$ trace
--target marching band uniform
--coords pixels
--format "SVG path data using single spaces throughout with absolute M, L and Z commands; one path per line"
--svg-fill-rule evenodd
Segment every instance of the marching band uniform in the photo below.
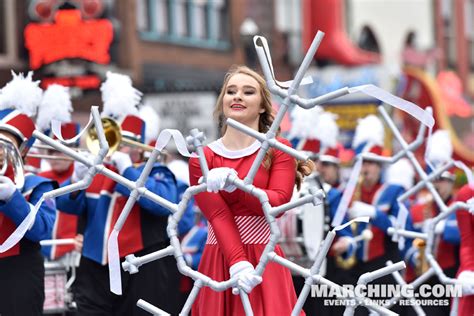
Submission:
M 45 201 L 40 207 L 33 224 L 19 243 L 0 255 L 0 315 L 42 315 L 44 295 L 44 271 L 43 258 L 40 251 L 39 241 L 47 237 L 52 228 L 55 217 L 55 207 L 53 201 Z M 25 114 L 29 112 L 25 107 L 25 102 L 36 108 L 42 93 L 37 82 L 31 82 L 32 72 L 25 79 L 22 74 L 18 75 L 13 74 L 14 79 L 2 89 L 0 101 L 0 136 L 7 134 L 18 139 L 18 149 L 22 156 L 26 155 L 33 141 L 32 134 L 35 128 L 33 121 Z M 0 177 L 0 243 L 4 242 L 29 213 L 45 192 L 51 191 L 56 187 L 55 183 L 47 179 L 26 173 L 24 185 L 21 189 L 17 189 L 13 182 L 13 169 L 8 167 L 5 174 Z M 31 109 L 29 114 L 34 115 L 36 109 Z M 21 111 L 12 109 L 16 105 Z
M 76 136 L 80 130 L 80 124 L 71 121 L 71 113 L 73 110 L 68 88 L 54 84 L 49 86 L 44 93 L 42 101 L 39 108 L 37 120 L 37 128 L 41 130 L 55 138 L 51 131 L 51 121 L 54 119 L 61 122 L 61 135 L 66 139 L 70 139 Z M 77 215 L 70 214 L 56 210 L 56 218 L 51 235 L 46 239 L 60 239 L 75 238 L 83 229 L 84 224 Z M 40 176 L 57 181 L 60 185 L 72 176 L 74 168 L 73 162 L 63 161 L 54 163 L 60 164 L 60 168 L 56 167 L 39 173 Z M 68 245 L 64 245 L 42 246 L 43 255 L 50 260 L 56 260 L 75 249 L 75 245 L 72 244 Z M 74 143 L 69 145 L 70 147 L 79 148 L 79 139 Z
M 82 233 L 84 224 L 77 215 L 71 214 L 57 210 L 56 213 L 56 219 L 50 236 L 46 239 L 60 239 L 75 238 L 80 233 Z M 75 245 L 55 245 L 51 246 L 42 246 L 42 251 L 46 258 L 53 260 L 60 258 L 75 249 Z M 64 172 L 59 172 L 52 169 L 50 170 L 39 173 L 40 176 L 54 180 L 61 184 L 71 178 L 74 170 L 74 165 L 71 161 L 71 165 Z M 73 138 L 79 131 L 79 125 L 76 123 L 62 123 L 61 130 L 62 136 L 66 138 Z
M 309 211 L 314 215 L 302 214 L 303 221 L 311 221 L 314 225 L 315 233 L 319 233 L 321 239 L 325 237 L 329 230 L 342 196 L 342 191 L 338 189 L 339 184 L 339 176 L 333 186 L 325 181 L 320 168 L 322 163 L 333 164 L 338 168 L 340 161 L 338 155 L 337 139 L 339 134 L 339 129 L 332 113 L 324 112 L 318 107 L 308 110 L 296 107 L 292 112 L 292 116 L 295 121 L 290 132 L 292 145 L 296 148 L 309 153 L 316 163 L 317 171 L 305 178 L 298 196 L 304 196 L 308 188 L 313 187 L 322 189 L 327 193 L 323 205 L 301 210 L 304 212 Z M 338 266 L 334 252 L 331 248 L 324 264 L 323 274 L 326 278 L 336 283 L 343 284 L 351 283 L 350 272 Z M 324 306 L 324 299 L 313 297 L 308 297 L 304 305 L 304 309 L 307 315 L 341 315 L 344 311 L 344 306 Z M 347 249 L 340 257 L 344 260 L 350 258 L 354 253 L 356 248 L 350 226 L 336 232 L 337 236 L 335 242 L 341 238 L 346 239 L 349 245 Z M 312 264 L 318 251 L 320 241 L 308 243 L 305 239 L 306 261 L 302 265 Z M 293 280 L 298 295 L 304 285 L 304 279 L 296 275 Z M 323 222 L 319 224 L 317 212 L 322 213 Z M 286 220 L 285 217 L 294 216 L 288 212 L 279 220 Z M 285 243 L 281 243 L 286 255 L 290 255 L 286 250 Z M 303 227 L 307 227 L 310 223 L 303 223 Z
M 109 273 L 107 263 L 107 240 L 130 194 L 129 189 L 124 186 L 98 173 L 93 179 L 91 185 L 85 190 L 57 197 L 58 208 L 65 212 L 86 216 L 87 220 L 84 233 L 83 249 L 79 272 L 76 280 L 78 312 L 84 315 L 143 315 L 148 314 L 135 305 L 140 298 L 173 314 L 178 313 L 178 282 L 179 274 L 174 259 L 169 256 L 142 266 L 138 274 L 131 274 L 121 271 L 123 295 L 118 296 L 110 292 L 109 283 Z M 145 198 L 140 198 L 133 207 L 121 230 L 118 240 L 120 259 L 132 253 L 139 256 L 167 247 L 170 243 L 166 232 L 169 210 Z M 130 103 L 124 104 L 131 96 L 119 97 L 128 89 L 132 94 L 139 93 L 131 85 L 130 78 L 117 74 L 107 73 L 107 80 L 101 87 L 104 103 L 104 115 L 113 115 L 113 111 L 121 111 L 122 120 L 118 114 L 123 136 L 140 142 L 144 141 L 145 122 L 137 116 L 130 114 L 136 108 L 130 109 Z M 146 189 L 176 204 L 178 198 L 175 178 L 168 168 L 156 162 L 145 182 Z M 105 166 L 132 181 L 137 181 L 145 165 L 143 161 L 133 166 L 130 156 L 122 152 L 115 152 L 110 159 L 114 164 Z M 76 172 L 79 180 L 83 177 L 87 168 L 81 164 L 76 164 L 73 176 L 64 185 L 75 182 Z M 125 109 L 118 109 L 117 106 L 121 101 Z M 140 100 L 133 95 L 135 106 Z M 106 95 L 117 98 L 112 100 L 108 99 Z M 112 88 L 106 91 L 104 87 Z M 112 109 L 107 105 L 113 105 Z
M 197 204 L 209 222 L 209 234 L 199 267 L 199 271 L 218 281 L 223 281 L 230 278 L 229 268 L 240 262 L 249 261 L 253 266 L 257 265 L 261 255 L 270 238 L 270 229 L 265 219 L 260 202 L 257 198 L 240 190 L 235 191 L 214 193 L 203 192 L 195 196 Z M 290 271 L 277 263 L 269 262 L 262 276 L 264 281 L 250 292 L 249 299 L 255 315 L 289 315 L 296 302 Z M 295 160 L 290 156 L 278 150 L 273 150 L 271 169 L 267 170 L 262 164 L 255 177 L 254 185 L 267 193 L 271 205 L 276 206 L 289 202 L 293 191 L 295 175 Z M 247 174 L 260 148 L 260 142 L 256 141 L 250 146 L 241 150 L 228 150 L 220 139 L 205 147 L 204 151 L 209 168 L 229 167 L 235 169 L 240 178 Z M 223 292 L 216 292 L 204 286 L 199 293 L 192 310 L 193 315 L 245 315 L 240 298 L 232 293 L 230 289 Z M 192 157 L 189 162 L 190 174 L 190 184 L 195 186 L 202 175 L 198 159 Z M 274 251 L 281 256 L 285 256 L 277 244 Z M 289 145 L 289 141 L 279 138 L 280 142 Z
M 397 242 L 395 244 L 387 233 L 388 227 L 393 227 L 399 212 L 399 206 L 396 199 L 405 192 L 405 188 L 399 184 L 394 184 L 383 182 L 380 174 L 377 182 L 370 186 L 365 186 L 363 181 L 357 185 L 351 206 L 348 212 L 350 218 L 355 218 L 361 216 L 370 216 L 370 223 L 358 223 L 356 232 L 353 235 L 359 235 L 366 229 L 370 229 L 372 233 L 372 239 L 359 241 L 356 253 L 357 263 L 354 269 L 354 275 L 359 276 L 367 272 L 386 267 L 385 262 L 390 259 L 393 263 L 401 260 L 404 253 L 400 253 Z M 356 154 L 364 152 L 369 152 L 374 154 L 381 155 L 384 135 L 384 129 L 381 121 L 374 115 L 370 115 L 360 120 L 356 129 L 353 144 Z M 388 275 L 373 281 L 372 283 L 379 284 L 397 284 L 391 275 Z M 358 308 L 355 315 L 363 315 L 368 313 L 367 308 Z M 370 160 L 365 158 L 364 163 L 375 163 Z M 406 221 L 411 225 L 411 218 Z M 399 306 L 394 307 L 395 311 Z
M 463 281 L 468 281 L 474 284 L 474 214 L 466 210 L 460 210 L 456 212 L 461 237 L 460 252 L 460 267 L 458 273 L 458 280 Z M 463 286 L 463 297 L 459 298 L 458 315 L 470 315 L 474 314 L 474 286 Z M 468 202 L 474 198 L 474 187 L 470 187 L 468 183 L 459 190 L 459 191 L 454 201 Z
M 459 266 L 458 247 L 460 238 L 459 231 L 454 212 L 445 220 L 438 222 L 435 228 L 436 237 L 433 251 L 436 259 L 440 266 L 448 277 L 454 277 Z M 427 147 L 426 158 L 435 166 L 439 166 L 451 160 L 452 152 L 452 146 L 448 131 L 437 130 L 430 139 L 430 143 Z M 425 193 L 425 197 L 420 195 L 420 202 L 414 205 L 410 210 L 415 230 L 422 231 L 425 229 L 426 221 L 440 214 L 439 207 L 432 198 L 431 194 Z M 449 171 L 444 171 L 439 178 L 434 180 L 433 182 L 445 204 L 449 206 L 453 202 L 452 193 L 452 189 L 455 179 L 455 174 Z M 416 263 L 420 269 L 423 263 L 417 262 L 419 257 L 419 250 L 412 246 L 407 253 L 410 263 Z M 424 309 L 431 314 L 449 315 L 449 307 L 439 307 L 433 308 L 425 305 Z M 411 282 L 416 276 L 412 267 L 408 265 L 407 270 L 406 279 Z M 425 282 L 433 285 L 441 283 L 436 275 Z M 437 189 L 441 184 L 443 189 Z
M 77 300 L 79 311 L 88 315 L 98 308 L 109 314 L 122 313 L 128 315 L 135 314 L 132 309 L 138 298 L 142 298 L 151 303 L 167 311 L 176 310 L 172 305 L 172 282 L 166 272 L 175 266 L 172 258 L 157 260 L 140 268 L 140 273 L 132 275 L 122 273 L 124 293 L 123 299 L 109 292 L 107 260 L 107 239 L 130 194 L 128 189 L 101 174 L 97 174 L 88 188 L 76 195 L 72 193 L 57 198 L 59 207 L 62 211 L 79 215 L 85 214 L 87 219 L 84 235 L 83 251 L 80 265 L 81 269 L 77 281 Z M 120 259 L 130 254 L 143 255 L 164 248 L 170 244 L 166 231 L 168 217 L 170 211 L 146 199 L 142 198 L 133 207 L 119 235 L 119 241 Z M 176 183 L 173 175 L 168 168 L 156 163 L 144 185 L 150 191 L 172 202 L 177 203 L 177 194 Z M 121 175 L 132 181 L 136 181 L 140 175 L 144 167 L 143 163 L 137 166 L 130 166 L 121 171 Z M 103 288 L 97 289 L 99 293 L 92 290 L 91 283 L 96 276 L 101 280 Z M 136 127 L 140 119 L 132 116 L 127 116 L 124 122 L 133 121 Z M 96 295 L 102 300 L 103 306 L 94 306 L 97 301 Z M 170 295 L 165 287 L 171 285 Z M 117 171 L 113 166 L 106 166 L 112 170 Z M 114 307 L 120 301 L 125 303 Z M 68 185 L 70 180 L 63 184 Z

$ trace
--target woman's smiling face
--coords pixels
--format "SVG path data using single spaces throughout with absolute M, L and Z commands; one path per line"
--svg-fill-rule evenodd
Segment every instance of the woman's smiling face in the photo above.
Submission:
M 262 105 L 262 98 L 259 84 L 252 76 L 239 73 L 232 76 L 228 81 L 223 99 L 223 113 L 226 118 L 231 118 L 252 128 L 258 130 L 260 114 L 265 111 Z

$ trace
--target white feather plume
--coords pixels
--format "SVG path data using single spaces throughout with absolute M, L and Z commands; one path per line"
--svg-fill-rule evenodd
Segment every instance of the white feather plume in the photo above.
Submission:
M 310 109 L 306 109 L 296 106 L 291 113 L 291 117 L 292 125 L 289 134 L 288 138 L 292 139 L 293 138 L 307 139 L 310 140 L 318 138 L 318 129 L 319 117 L 323 111 L 323 110 L 320 106 L 316 106 Z
M 149 105 L 145 105 L 139 108 L 139 114 L 138 114 L 141 119 L 145 121 L 146 125 L 145 134 L 145 143 L 148 144 L 152 141 L 157 140 L 160 130 L 160 118 L 155 110 Z
M 29 71 L 26 77 L 22 73 L 16 74 L 12 71 L 11 72 L 13 79 L 2 88 L 0 94 L 0 110 L 7 109 L 16 109 L 31 117 L 35 116 L 42 97 L 42 90 L 39 86 L 40 81 L 32 81 L 33 72 Z
M 41 131 L 45 131 L 49 129 L 52 120 L 56 120 L 64 123 L 71 122 L 71 113 L 73 110 L 72 103 L 70 99 L 69 88 L 56 84 L 51 84 L 46 90 L 43 95 L 41 103 L 38 110 L 38 114 L 36 122 L 37 126 Z
M 138 115 L 138 111 L 137 107 L 141 100 L 142 93 L 133 87 L 131 77 L 117 73 L 113 73 L 109 71 L 106 75 L 106 81 L 102 83 L 101 87 L 103 106 L 102 116 L 109 117 L 119 120 L 128 115 Z
M 385 176 L 386 183 L 400 185 L 407 189 L 411 188 L 414 184 L 415 170 L 407 158 L 403 158 L 390 165 L 387 169 Z
M 426 156 L 428 160 L 436 166 L 438 166 L 451 160 L 453 152 L 453 148 L 448 130 L 438 130 L 433 133 L 431 138 L 430 138 L 428 143 Z
M 384 142 L 384 129 L 383 125 L 381 121 L 377 116 L 373 115 L 370 115 L 358 120 L 352 147 L 355 148 L 364 143 L 370 143 L 373 145 L 383 146 Z
M 336 122 L 337 115 L 329 112 L 324 112 L 319 116 L 319 120 L 317 128 L 318 132 L 317 133 L 317 137 L 321 143 L 321 147 L 330 148 L 337 146 L 337 141 L 339 134 L 339 128 Z

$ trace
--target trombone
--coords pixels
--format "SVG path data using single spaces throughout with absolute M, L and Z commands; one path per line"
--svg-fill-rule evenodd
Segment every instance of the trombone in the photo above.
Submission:
M 115 120 L 108 118 L 102 118 L 101 121 L 103 126 L 105 137 L 109 146 L 109 150 L 106 157 L 110 157 L 122 144 L 132 147 L 139 148 L 147 152 L 153 152 L 154 147 L 124 137 L 120 125 Z M 88 151 L 95 155 L 97 155 L 100 149 L 100 146 L 96 128 L 92 125 L 87 132 L 86 141 L 86 146 Z M 26 157 L 54 160 L 61 160 L 74 161 L 74 159 L 70 157 L 33 153 L 28 153 Z M 41 149 L 54 150 L 52 147 L 45 145 L 40 144 L 32 146 Z

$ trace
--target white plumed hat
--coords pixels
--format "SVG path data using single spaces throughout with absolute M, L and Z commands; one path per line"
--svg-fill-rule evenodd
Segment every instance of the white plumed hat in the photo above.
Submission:
M 449 134 L 449 132 L 445 130 L 438 130 L 433 133 L 431 138 L 430 138 L 427 146 L 427 150 L 426 157 L 433 165 L 438 166 L 442 164 L 450 161 L 453 153 L 453 148 Z
M 45 91 L 40 105 L 38 110 L 38 114 L 36 122 L 37 127 L 42 131 L 46 131 L 50 129 L 51 120 L 56 120 L 65 123 L 71 122 L 71 113 L 73 109 L 68 88 L 57 84 L 51 84 Z
M 40 81 L 32 81 L 33 71 L 28 72 L 26 78 L 23 73 L 15 74 L 12 70 L 11 72 L 13 79 L 4 86 L 0 91 L 0 110 L 9 109 L 15 109 L 30 117 L 32 117 L 36 115 L 38 107 L 41 101 L 43 92 L 39 85 Z
M 385 182 L 389 184 L 394 184 L 402 186 L 407 190 L 413 186 L 414 182 L 415 172 L 413 167 L 407 158 L 402 158 L 388 167 L 385 176 Z
M 132 81 L 129 76 L 111 72 L 109 71 L 106 75 L 106 81 L 102 83 L 101 87 L 103 106 L 102 116 L 109 117 L 114 119 L 120 121 L 127 115 L 138 115 L 138 111 L 137 107 L 141 100 L 142 94 L 139 90 L 135 89 L 132 85 Z

